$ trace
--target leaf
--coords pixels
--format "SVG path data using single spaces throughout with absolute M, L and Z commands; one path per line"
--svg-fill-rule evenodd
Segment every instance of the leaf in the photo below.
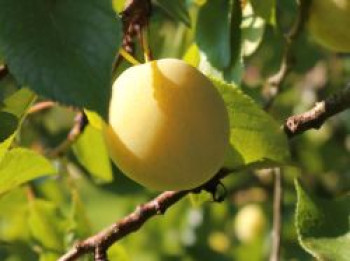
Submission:
M 116 12 L 118 12 L 118 13 L 123 11 L 126 0 L 112 0 L 113 7 Z
M 88 125 L 73 146 L 73 151 L 77 158 L 80 163 L 86 168 L 97 181 L 106 182 L 112 182 L 113 178 L 112 170 L 108 152 L 106 147 L 105 142 L 102 131 L 104 131 L 95 128 L 90 125 Z
M 236 0 L 233 0 L 228 10 L 230 19 L 228 20 L 229 25 L 229 29 L 226 33 L 228 38 L 229 51 L 223 55 L 228 59 L 228 63 L 223 67 L 217 66 L 211 57 L 211 52 L 221 48 L 223 48 L 219 45 L 213 45 L 216 43 L 211 43 L 211 46 L 208 46 L 209 53 L 206 49 L 204 49 L 198 44 L 200 51 L 200 61 L 198 67 L 203 73 L 223 80 L 231 83 L 240 84 L 242 79 L 243 72 L 244 66 L 242 57 L 241 46 L 241 39 L 242 37 L 241 32 L 242 12 L 241 8 L 240 1 Z M 206 25 L 208 27 L 210 28 L 210 25 Z
M 74 238 L 83 239 L 90 235 L 91 233 L 91 225 L 88 219 L 85 208 L 77 191 L 73 189 L 72 194 L 72 206 L 70 224 L 71 222 L 70 230 L 72 230 L 74 234 Z
M 17 117 L 10 113 L 0 111 L 0 125 L 1 123 L 0 130 L 0 142 L 2 142 L 8 138 L 17 128 L 18 122 Z
M 46 159 L 33 151 L 27 149 L 21 148 L 16 148 L 7 152 L 0 163 L 0 195 L 30 180 L 34 179 L 38 177 L 55 173 L 54 169 L 50 162 Z
M 330 260 L 345 261 L 349 260 L 350 252 L 350 225 L 349 221 L 350 217 L 350 196 L 348 195 L 342 198 L 335 200 L 326 200 L 318 199 L 313 196 L 308 194 L 302 187 L 296 179 L 295 181 L 295 185 L 298 197 L 296 211 L 296 226 L 299 240 L 302 247 L 313 256 L 319 260 Z
M 50 252 L 44 252 L 40 254 L 40 258 L 39 261 L 55 261 L 59 260 L 60 256 L 56 253 Z
M 276 0 L 267 0 L 263 1 L 259 0 L 250 0 L 250 2 L 254 10 L 254 13 L 262 18 L 268 23 L 272 25 L 275 25 L 276 21 Z
M 165 11 L 172 17 L 177 20 L 183 22 L 186 26 L 190 27 L 191 23 L 189 14 L 187 10 L 186 4 L 184 0 L 171 1 L 167 0 L 156 0 L 156 3 Z
M 110 260 L 126 261 L 130 261 L 131 259 L 128 254 L 126 250 L 122 245 L 118 244 L 113 244 L 108 250 L 108 256 Z
M 121 24 L 120 20 L 113 10 L 110 0 L 77 0 L 73 1 L 67 0 L 54 1 L 40 0 L 0 0 L 0 48 L 3 53 L 11 72 L 21 84 L 29 85 L 33 90 L 39 94 L 66 104 L 81 107 L 85 107 L 96 111 L 104 117 L 107 115 L 111 81 L 112 66 L 121 42 Z
M 200 57 L 198 46 L 194 43 L 190 45 L 190 46 L 186 51 L 183 57 L 182 58 L 185 62 L 193 66 L 193 67 L 197 67 L 199 65 Z
M 215 67 L 219 69 L 223 69 L 229 66 L 231 62 L 231 36 L 230 32 L 231 28 L 231 21 L 230 17 L 231 11 L 230 1 L 226 0 L 217 0 L 213 1 L 208 1 L 200 8 L 197 21 L 195 39 L 198 46 L 201 51 L 204 52 L 210 63 Z
M 262 41 L 265 29 L 265 21 L 261 18 L 257 16 L 254 15 L 251 5 L 248 3 L 245 7 L 243 11 L 243 18 L 241 26 L 242 36 L 242 51 L 244 56 L 249 56 L 255 52 L 259 46 Z
M 36 96 L 33 92 L 26 88 L 21 88 L 21 89 L 17 91 L 10 96 L 5 99 L 4 101 L 4 105 L 1 109 L 2 111 L 14 114 L 19 120 L 21 120 L 25 113 L 33 103 L 36 97 Z
M 63 251 L 64 249 L 63 245 L 64 231 L 65 224 L 63 219 L 60 215 L 56 206 L 51 202 L 39 199 L 32 199 L 29 203 L 29 211 L 28 224 L 32 235 L 35 240 L 46 250 L 57 252 Z
M 234 86 L 215 79 L 211 79 L 214 84 L 222 96 L 226 105 L 228 111 L 230 123 L 230 142 L 231 148 L 228 153 L 231 157 L 226 161 L 227 167 L 235 168 L 242 166 L 253 166 L 257 167 L 262 166 L 266 167 L 289 163 L 290 159 L 289 148 L 287 138 L 276 121 L 259 107 L 251 98 L 247 96 L 239 89 Z

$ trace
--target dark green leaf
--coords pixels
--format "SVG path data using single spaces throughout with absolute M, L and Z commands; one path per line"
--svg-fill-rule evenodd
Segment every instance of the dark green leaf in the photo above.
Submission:
M 17 117 L 10 113 L 0 111 L 0 142 L 2 142 L 12 134 L 17 128 L 18 122 Z
M 350 252 L 350 196 L 346 196 L 336 200 L 324 200 L 318 199 L 308 193 L 307 194 L 296 179 L 295 185 L 298 198 L 296 212 L 296 224 L 299 240 L 303 248 L 319 260 L 330 260 L 345 261 L 349 260 Z
M 275 24 L 276 18 L 275 19 L 276 5 L 276 0 L 267 0 L 263 1 L 259 0 L 250 0 L 251 3 L 255 14 L 263 18 L 266 22 L 271 24 Z
M 79 161 L 91 174 L 97 181 L 102 182 L 110 182 L 113 180 L 113 176 L 110 162 L 108 153 L 103 136 L 102 130 L 95 128 L 90 125 L 88 125 L 78 139 L 74 145 L 73 150 Z
M 182 22 L 186 25 L 190 27 L 191 23 L 189 14 L 187 10 L 186 4 L 184 0 L 179 0 L 175 1 L 171 0 L 156 0 L 160 7 L 166 11 L 169 15 L 178 20 Z
M 0 164 L 0 195 L 14 188 L 15 187 L 38 177 L 55 173 L 55 171 L 53 167 L 49 161 L 40 155 L 31 150 L 20 148 L 16 148 L 9 151 L 4 155 Z
M 0 48 L 3 53 L 11 72 L 21 84 L 27 84 L 39 94 L 69 105 L 89 108 L 98 112 L 106 118 L 110 91 L 112 66 L 121 41 L 121 23 L 113 10 L 111 0 L 77 0 L 73 1 L 67 0 L 54 1 L 38 0 L 0 0 Z
M 231 134 L 230 135 L 230 142 L 231 148 L 227 155 L 226 166 L 233 168 L 247 166 L 252 166 L 257 167 L 261 166 L 266 167 L 289 163 L 290 159 L 289 148 L 286 136 L 281 129 L 278 123 L 259 107 L 252 99 L 247 96 L 239 89 L 232 85 L 227 84 L 218 80 L 211 79 L 221 94 L 225 102 L 229 114 Z
M 229 0 L 217 0 L 213 1 L 207 1 L 201 8 L 198 15 L 196 30 L 196 42 L 200 50 L 204 52 L 211 64 L 218 69 L 222 69 L 228 67 L 231 62 L 231 36 L 230 32 L 231 28 L 231 6 Z

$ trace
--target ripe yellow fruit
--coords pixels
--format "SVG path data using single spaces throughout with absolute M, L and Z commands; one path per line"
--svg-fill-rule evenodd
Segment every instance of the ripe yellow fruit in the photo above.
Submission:
M 261 208 L 257 205 L 253 204 L 249 204 L 240 209 L 234 220 L 234 228 L 237 238 L 241 241 L 245 243 L 249 243 L 262 236 L 266 229 L 267 223 L 265 216 Z
M 310 7 L 308 26 L 311 33 L 317 42 L 329 49 L 338 52 L 350 52 L 350 32 L 349 28 L 350 22 L 350 0 L 313 0 Z
M 113 86 L 112 95 L 109 111 L 109 125 L 106 131 L 107 144 L 111 157 L 118 167 L 130 178 L 148 188 L 159 190 L 178 190 L 189 189 L 199 186 L 211 178 L 223 164 L 225 151 L 228 146 L 229 124 L 227 112 L 222 98 L 210 81 L 196 69 L 180 60 L 174 59 L 162 59 L 129 68 L 118 77 Z

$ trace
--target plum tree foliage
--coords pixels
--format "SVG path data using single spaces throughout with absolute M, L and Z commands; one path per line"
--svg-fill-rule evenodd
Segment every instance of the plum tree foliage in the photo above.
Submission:
M 94 251 L 96 260 L 252 260 L 325 260 L 345 261 L 349 259 L 350 209 L 349 194 L 350 124 L 350 88 L 348 84 L 350 72 L 350 2 L 346 0 L 180 0 L 176 1 L 156 0 L 0 0 L 0 260 L 47 261 L 85 260 L 83 256 Z M 158 214 L 165 214 L 163 218 L 151 218 Z

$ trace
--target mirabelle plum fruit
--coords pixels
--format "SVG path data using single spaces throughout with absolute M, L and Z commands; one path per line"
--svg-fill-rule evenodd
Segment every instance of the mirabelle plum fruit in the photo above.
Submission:
M 309 14 L 308 26 L 311 33 L 317 42 L 323 46 L 333 51 L 346 53 L 350 52 L 350 32 L 349 28 L 350 22 L 350 0 L 313 0 L 310 7 Z
M 106 142 L 112 159 L 121 170 L 130 178 L 148 188 L 159 190 L 177 190 L 190 189 L 198 186 L 209 180 L 223 164 L 225 151 L 228 146 L 229 124 L 227 112 L 222 98 L 210 81 L 196 69 L 180 60 L 174 59 L 163 59 L 135 66 L 128 69 L 119 76 L 113 85 L 109 111 L 109 124 L 106 130 Z

